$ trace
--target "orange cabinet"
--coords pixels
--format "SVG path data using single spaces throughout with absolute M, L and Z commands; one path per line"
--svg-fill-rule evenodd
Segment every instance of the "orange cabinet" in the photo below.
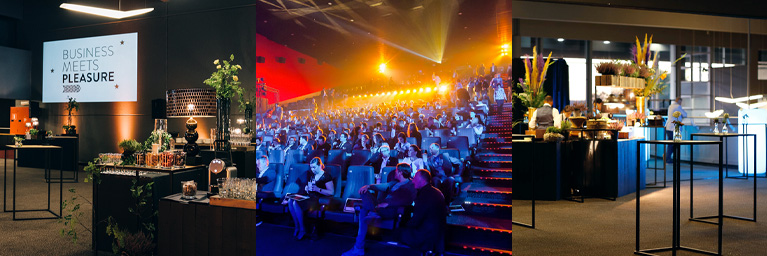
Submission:
M 25 134 L 27 130 L 26 123 L 30 122 L 29 111 L 29 107 L 11 107 L 10 118 L 10 134 L 21 135 Z

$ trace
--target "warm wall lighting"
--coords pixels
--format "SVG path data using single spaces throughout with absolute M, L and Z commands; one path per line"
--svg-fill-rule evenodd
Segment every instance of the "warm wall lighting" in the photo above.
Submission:
M 96 15 L 106 17 L 117 19 L 121 19 L 133 16 L 144 14 L 150 12 L 154 10 L 154 8 L 149 8 L 139 9 L 128 11 L 124 11 L 109 9 L 88 6 L 75 4 L 62 3 L 59 8 Z
M 379 73 L 385 73 L 386 68 L 386 64 L 385 63 L 381 63 L 378 68 Z
M 605 40 L 607 41 L 603 41 L 604 44 L 609 44 L 612 42 Z

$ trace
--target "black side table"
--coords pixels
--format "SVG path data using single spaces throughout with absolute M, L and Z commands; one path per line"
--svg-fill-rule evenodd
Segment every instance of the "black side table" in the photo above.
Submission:
M 745 137 L 744 142 L 750 136 L 753 140 L 755 146 L 757 142 L 755 134 L 746 134 L 730 133 L 726 134 L 718 133 L 720 134 L 710 133 L 696 133 L 691 135 L 691 139 L 695 141 L 695 137 L 718 137 L 720 142 L 722 141 L 726 147 L 728 140 L 725 139 L 741 137 Z M 706 221 L 705 219 L 717 218 L 719 216 L 714 216 L 694 217 L 693 210 L 694 209 L 693 204 L 693 175 L 692 164 L 690 167 L 690 220 L 706 223 L 717 224 L 716 222 Z M 757 180 L 754 172 L 753 207 L 753 218 L 741 217 L 739 216 L 725 215 L 722 217 L 733 219 L 751 221 L 756 222 L 757 200 Z M 744 150 L 745 162 L 744 160 L 746 172 L 744 179 L 748 179 L 748 146 L 741 148 Z M 753 155 L 753 162 L 754 170 L 756 170 L 757 162 L 757 150 L 754 146 Z M 730 167 L 726 167 L 724 173 L 728 173 Z M 740 177 L 729 177 L 725 174 L 725 178 L 742 178 Z M 728 161 L 725 156 L 725 165 L 728 166 Z M 693 150 L 691 149 L 691 155 L 693 154 Z
M 63 187 L 63 152 L 62 147 L 49 145 L 24 145 L 20 146 L 12 145 L 6 145 L 4 150 L 7 157 L 7 152 L 10 150 L 14 150 L 13 176 L 12 197 L 12 209 L 7 211 L 6 207 L 7 203 L 6 197 L 7 193 L 6 192 L 7 158 L 5 159 L 6 164 L 4 167 L 4 212 L 12 212 L 12 221 L 23 220 L 57 219 L 62 217 Z M 47 207 L 46 209 L 38 209 L 16 210 L 16 171 L 18 151 L 22 149 L 42 149 L 45 153 L 45 174 L 46 182 L 48 186 Z M 59 176 L 59 181 L 54 183 L 59 183 L 60 187 L 59 199 L 59 213 L 57 214 L 51 210 L 50 198 L 51 196 L 51 180 L 48 176 L 50 172 L 50 150 L 58 149 L 60 153 Z M 17 212 L 47 212 L 53 215 L 53 217 L 19 218 L 15 217 Z
M 640 187 L 640 165 L 637 164 L 637 182 L 636 215 L 636 245 L 634 254 L 641 255 L 656 255 L 652 253 L 671 251 L 675 256 L 677 251 L 687 251 L 710 255 L 722 255 L 722 233 L 723 211 L 723 145 L 722 141 L 700 141 L 686 140 L 680 141 L 662 140 L 660 141 L 638 141 L 637 148 L 637 163 L 640 161 L 642 144 L 665 145 L 672 145 L 674 154 L 672 190 L 673 188 L 673 210 L 672 243 L 672 247 L 667 247 L 648 249 L 640 249 L 640 221 L 641 217 L 640 204 L 641 192 L 638 188 Z M 682 145 L 688 145 L 692 147 L 696 145 L 719 145 L 719 168 L 718 213 L 716 217 L 718 220 L 718 238 L 717 253 L 689 247 L 681 246 L 680 239 L 680 200 L 681 196 L 680 165 L 681 159 L 680 154 Z M 694 162 L 692 153 L 691 156 L 691 166 Z

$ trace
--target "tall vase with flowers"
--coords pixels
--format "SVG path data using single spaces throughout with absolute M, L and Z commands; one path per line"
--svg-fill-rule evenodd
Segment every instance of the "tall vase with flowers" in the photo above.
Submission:
M 543 55 L 537 53 L 537 48 L 533 47 L 533 57 L 526 55 L 525 58 L 525 79 L 520 78 L 518 85 L 524 92 L 513 94 L 514 98 L 520 99 L 522 105 L 528 108 L 528 112 L 527 117 L 529 118 L 536 109 L 541 107 L 546 96 L 546 94 L 543 88 L 543 84 L 551 59 L 551 51 L 545 61 L 543 59 Z
M 217 59 L 212 63 L 216 66 L 216 70 L 204 83 L 212 87 L 216 90 L 217 104 L 217 115 L 216 140 L 214 144 L 215 151 L 229 151 L 231 148 L 229 141 L 230 137 L 229 125 L 230 107 L 231 101 L 234 96 L 238 96 L 242 102 L 243 88 L 239 86 L 241 83 L 238 77 L 238 72 L 243 68 L 239 65 L 233 64 L 234 58 L 233 53 L 228 60 L 225 59 L 221 61 Z
M 632 56 L 632 63 L 638 67 L 637 72 L 638 77 L 644 78 L 645 82 L 644 87 L 633 89 L 636 100 L 637 113 L 645 114 L 646 100 L 654 95 L 661 93 L 665 89 L 667 85 L 665 81 L 668 75 L 668 71 L 661 71 L 658 66 L 658 54 L 657 50 L 653 55 L 650 49 L 652 42 L 652 35 L 650 35 L 649 40 L 646 33 L 643 43 L 636 36 L 636 44 L 632 46 L 631 50 Z M 677 62 L 686 56 L 686 54 L 675 60 L 672 64 Z
M 682 134 L 680 128 L 680 127 L 684 125 L 685 124 L 678 120 L 678 119 L 681 115 L 681 112 L 677 111 L 676 111 L 674 112 L 673 112 L 672 116 L 676 118 L 677 120 L 673 121 L 674 126 L 673 139 L 676 142 L 682 141 Z

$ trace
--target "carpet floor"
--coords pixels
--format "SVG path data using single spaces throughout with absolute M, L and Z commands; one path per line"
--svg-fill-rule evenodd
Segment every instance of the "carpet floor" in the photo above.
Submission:
M 584 204 L 568 201 L 536 201 L 536 230 L 515 226 L 512 242 L 515 255 L 633 255 L 636 244 L 636 194 L 630 194 L 619 198 L 615 201 L 600 199 L 587 199 Z M 757 178 L 757 222 L 744 221 L 724 218 L 723 231 L 723 255 L 767 255 L 767 186 L 767 178 Z M 672 204 L 671 171 L 669 166 L 667 177 L 669 182 L 667 188 L 644 189 L 641 194 L 641 218 L 640 237 L 641 249 L 664 247 L 670 246 L 672 241 Z M 690 190 L 689 171 L 682 173 L 681 192 L 681 245 L 716 252 L 717 238 L 717 229 L 715 225 L 689 221 L 690 211 Z M 695 166 L 694 195 L 694 212 L 696 217 L 715 215 L 717 210 L 718 172 L 713 167 L 703 166 Z M 753 217 L 753 178 L 747 180 L 743 179 L 724 179 L 724 214 L 747 217 Z M 531 216 L 531 201 L 514 200 L 513 220 L 529 223 Z M 678 255 L 700 255 L 692 253 L 683 252 Z M 689 166 L 682 164 L 682 170 L 688 170 Z M 671 255 L 671 253 L 662 253 L 659 255 Z M 662 180 L 662 170 L 658 176 Z M 740 175 L 731 171 L 730 175 Z M 652 180 L 649 173 L 648 181 Z

